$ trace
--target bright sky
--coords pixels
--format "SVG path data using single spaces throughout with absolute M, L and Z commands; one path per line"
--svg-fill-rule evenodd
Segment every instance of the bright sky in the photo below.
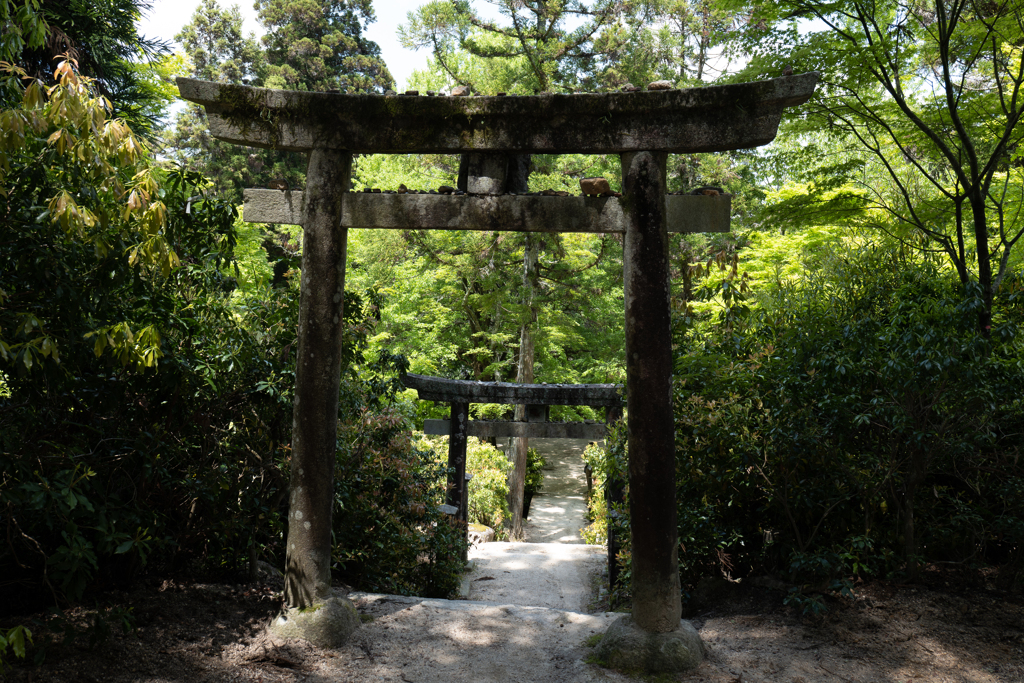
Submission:
M 404 86 L 413 70 L 423 68 L 429 54 L 425 51 L 416 52 L 402 48 L 397 37 L 398 26 L 405 22 L 409 12 L 424 4 L 428 0 L 375 0 L 374 5 L 377 21 L 370 25 L 365 35 L 379 45 L 385 62 L 396 80 L 399 90 L 405 90 Z M 199 0 L 153 0 L 152 10 L 139 23 L 140 34 L 173 41 L 173 37 L 189 22 L 194 11 L 199 4 Z M 245 33 L 253 32 L 258 36 L 263 33 L 256 19 L 256 13 L 250 0 L 235 3 L 230 0 L 218 0 L 221 7 L 229 7 L 237 3 L 243 15 Z

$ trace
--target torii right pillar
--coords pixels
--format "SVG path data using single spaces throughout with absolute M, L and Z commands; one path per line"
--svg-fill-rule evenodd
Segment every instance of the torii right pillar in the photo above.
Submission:
M 681 618 L 675 478 L 674 429 L 671 386 L 672 368 L 669 249 L 665 210 L 667 153 L 643 151 L 622 154 L 623 204 L 628 216 L 624 253 L 624 287 L 628 425 L 630 508 L 632 542 L 632 613 L 614 622 L 598 646 L 598 658 L 615 669 L 653 673 L 676 672 L 694 668 L 704 659 L 705 648 L 695 629 Z

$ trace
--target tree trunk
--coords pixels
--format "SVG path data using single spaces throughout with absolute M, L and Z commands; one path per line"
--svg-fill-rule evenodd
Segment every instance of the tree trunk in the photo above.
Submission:
M 527 320 L 521 327 L 521 334 L 517 378 L 517 383 L 534 383 L 534 329 L 537 319 L 537 311 L 533 304 L 534 294 L 538 277 L 538 246 L 536 237 L 527 233 L 523 275 L 526 303 L 530 308 Z M 509 477 L 509 489 L 511 520 L 511 536 L 513 540 L 521 540 L 523 536 L 523 503 L 529 441 L 527 437 L 516 437 L 511 439 L 512 466 Z M 525 405 L 516 405 L 515 410 L 515 421 L 525 421 L 527 408 Z
M 993 302 L 993 280 L 991 266 L 991 259 L 988 242 L 989 237 L 988 233 L 985 198 L 976 184 L 976 189 L 971 194 L 970 200 L 974 222 L 978 267 L 978 282 L 981 293 L 983 304 L 978 314 L 979 318 L 979 329 L 982 335 L 988 339 L 991 335 L 992 310 Z
M 285 602 L 290 609 L 307 607 L 330 597 L 331 575 L 333 484 L 336 450 L 343 325 L 342 318 L 347 240 L 347 230 L 341 226 L 342 202 L 350 181 L 351 153 L 315 149 L 310 153 L 305 194 L 298 345 L 293 413 L 291 472 L 285 575 Z

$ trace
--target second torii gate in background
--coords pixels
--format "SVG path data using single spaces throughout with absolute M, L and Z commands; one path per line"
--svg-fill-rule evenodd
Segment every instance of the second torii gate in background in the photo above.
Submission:
M 666 195 L 666 162 L 668 153 L 712 152 L 760 146 L 774 140 L 783 109 L 808 100 L 819 76 L 811 73 L 750 83 L 694 89 L 595 94 L 546 94 L 524 97 L 469 97 L 398 95 L 356 95 L 265 90 L 178 78 L 182 97 L 205 106 L 213 136 L 228 142 L 309 153 L 305 192 L 246 191 L 246 220 L 300 224 L 304 229 L 286 569 L 286 602 L 291 609 L 308 607 L 330 599 L 331 520 L 347 228 L 372 228 L 625 233 L 624 272 L 630 503 L 632 526 L 633 614 L 612 626 L 600 647 L 610 661 L 657 672 L 683 668 L 700 662 L 700 646 L 682 638 L 676 511 L 669 289 L 668 232 L 727 231 L 729 196 Z M 458 153 L 464 155 L 459 185 L 466 195 L 372 194 L 349 192 L 352 153 Z M 620 154 L 623 198 L 525 196 L 523 156 L 535 153 Z M 619 659 L 616 651 L 633 651 L 638 659 Z

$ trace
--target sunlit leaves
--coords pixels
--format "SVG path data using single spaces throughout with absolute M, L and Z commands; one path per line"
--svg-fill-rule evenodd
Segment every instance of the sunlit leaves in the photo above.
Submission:
M 20 108 L 0 112 L 0 194 L 12 199 L 32 202 L 31 191 L 51 193 L 35 200 L 45 208 L 35 219 L 58 226 L 68 238 L 92 247 L 98 259 L 116 258 L 145 277 L 168 278 L 181 262 L 167 239 L 168 216 L 146 147 L 121 119 L 111 119 L 111 103 L 96 93 L 92 81 L 77 72 L 74 60 L 64 59 L 54 71 L 55 84 L 45 89 L 36 81 L 26 85 Z M 48 317 L 59 311 L 37 310 L 21 312 L 0 307 L 0 358 L 30 372 L 46 360 L 59 361 L 57 342 L 45 329 Z M 97 330 L 96 351 L 109 350 L 117 362 L 135 367 L 155 367 L 160 356 L 160 336 L 155 327 L 145 326 L 135 334 L 124 321 Z M 35 177 L 39 184 L 43 172 L 45 190 L 24 186 L 24 178 Z M 15 67 L 2 66 L 9 75 L 21 75 Z
M 156 367 L 158 361 L 163 355 L 161 348 L 161 335 L 154 326 L 149 326 L 133 332 L 127 323 L 119 323 L 86 334 L 85 337 L 94 339 L 94 353 L 98 357 L 109 350 L 112 355 L 122 366 Z

